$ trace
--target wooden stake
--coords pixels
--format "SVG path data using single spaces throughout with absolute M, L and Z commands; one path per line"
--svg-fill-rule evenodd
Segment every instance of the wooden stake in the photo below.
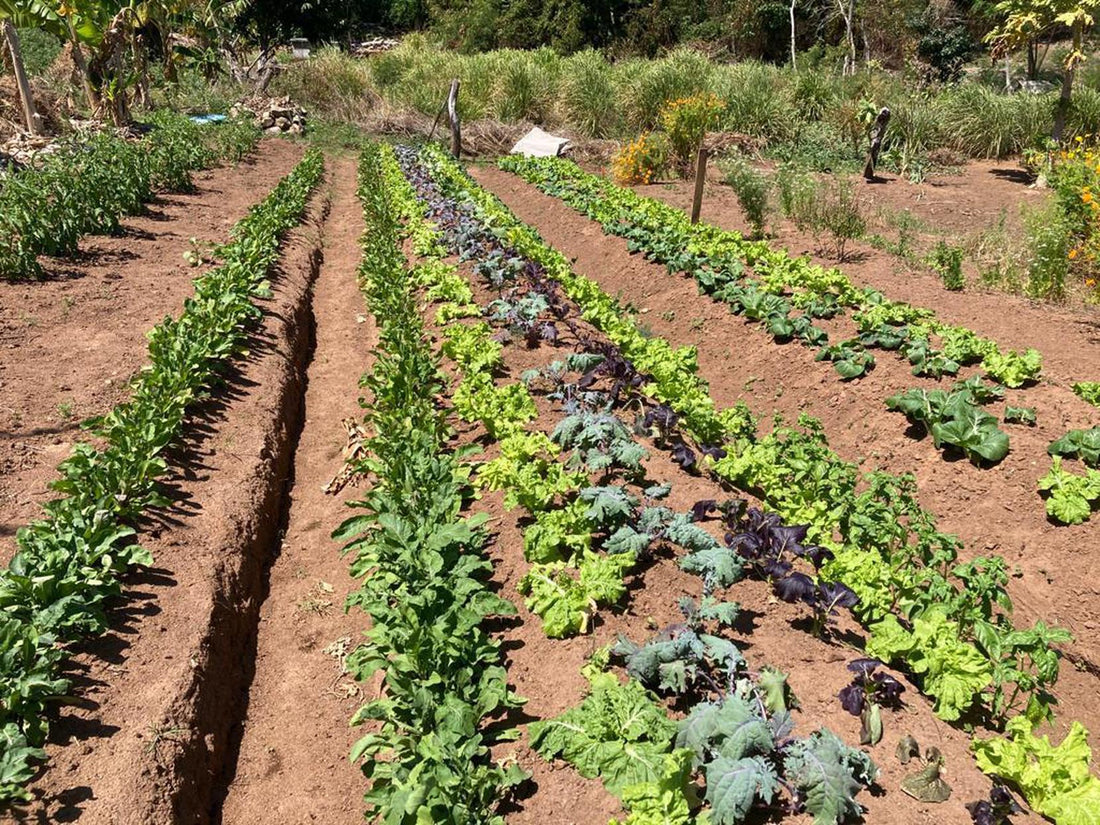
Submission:
M 863 173 L 865 179 L 872 182 L 875 178 L 875 169 L 882 143 L 891 114 L 889 108 L 883 107 L 878 114 L 872 128 L 870 148 Z
M 451 128 L 451 152 L 454 158 L 459 159 L 461 152 L 461 134 L 459 116 L 457 110 L 457 103 L 459 88 L 459 79 L 453 79 L 451 85 L 447 103 L 447 107 Z
M 696 165 L 696 173 L 691 216 L 691 223 L 696 224 L 699 218 L 705 179 L 707 159 L 709 155 L 708 150 L 701 147 L 698 151 Z
M 14 75 L 24 112 L 26 128 L 31 135 L 41 135 L 45 133 L 41 118 L 37 112 L 28 78 L 25 71 L 21 52 L 19 36 L 13 24 L 8 20 L 4 20 L 2 25 L 3 33 L 11 55 Z

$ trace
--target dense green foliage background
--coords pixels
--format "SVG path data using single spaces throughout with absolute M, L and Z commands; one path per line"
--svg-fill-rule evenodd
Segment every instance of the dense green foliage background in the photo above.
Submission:
M 500 48 L 531 48 L 547 45 L 566 55 L 592 46 L 621 54 L 652 56 L 682 43 L 705 46 L 712 54 L 782 61 L 790 54 L 790 6 L 787 0 L 494 0 L 343 0 L 322 3 L 288 0 L 256 0 L 246 14 L 246 22 L 266 38 L 277 39 L 293 29 L 316 40 L 339 40 L 368 31 L 404 32 L 425 29 L 465 53 Z M 857 2 L 845 5 L 853 15 L 853 34 L 861 56 L 895 66 L 914 53 L 929 63 L 972 55 L 990 24 L 987 5 L 971 0 L 885 0 L 876 4 Z M 794 4 L 796 49 L 840 47 L 845 37 L 844 21 L 837 0 L 799 0 Z

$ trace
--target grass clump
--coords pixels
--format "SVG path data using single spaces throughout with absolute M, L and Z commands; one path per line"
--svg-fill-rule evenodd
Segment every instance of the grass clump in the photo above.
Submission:
M 929 266 L 938 273 L 945 288 L 950 291 L 961 291 L 965 285 L 965 280 L 962 270 L 964 251 L 961 247 L 950 244 L 941 239 L 933 249 L 928 259 Z

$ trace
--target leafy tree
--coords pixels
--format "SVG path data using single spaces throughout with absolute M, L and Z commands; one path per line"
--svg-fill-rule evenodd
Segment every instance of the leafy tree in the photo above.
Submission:
M 993 57 L 1002 56 L 1008 51 L 1025 46 L 1060 27 L 1068 27 L 1072 38 L 1072 45 L 1064 60 L 1061 90 L 1056 110 L 1052 137 L 1057 141 L 1061 140 L 1072 99 L 1072 89 L 1077 67 L 1084 60 L 1083 43 L 1084 35 L 1094 26 L 1096 13 L 1100 6 L 1100 0 L 1002 0 L 995 7 L 1005 18 L 987 37 L 993 48 Z

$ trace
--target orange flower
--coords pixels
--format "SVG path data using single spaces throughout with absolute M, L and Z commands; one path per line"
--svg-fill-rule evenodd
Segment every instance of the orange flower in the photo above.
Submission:
M 1071 261 L 1076 258 L 1078 254 L 1078 250 L 1075 248 L 1068 251 L 1068 257 Z
M 1087 278 L 1085 281 L 1085 285 L 1091 288 L 1096 286 L 1097 282 L 1096 278 Z

